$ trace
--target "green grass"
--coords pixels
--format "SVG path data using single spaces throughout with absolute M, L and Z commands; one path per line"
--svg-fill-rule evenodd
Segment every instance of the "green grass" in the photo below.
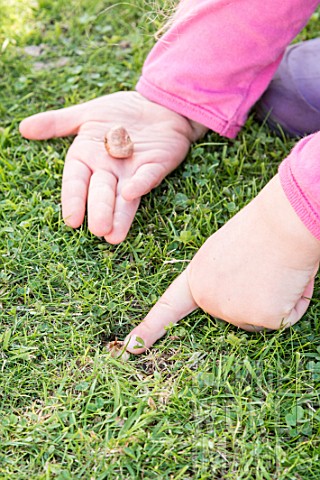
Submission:
M 24 117 L 45 109 L 63 107 L 122 89 L 133 89 L 144 59 L 153 42 L 153 33 L 161 26 L 165 16 L 153 2 L 138 1 L 117 3 L 106 1 L 0 0 L 1 13 L 0 36 L 0 318 L 0 479 L 8 479 L 238 479 L 319 479 L 319 406 L 320 358 L 319 281 L 308 314 L 293 328 L 282 333 L 248 334 L 198 311 L 186 318 L 148 353 L 124 363 L 107 355 L 106 342 L 125 335 L 139 322 L 176 275 L 180 273 L 206 238 L 253 198 L 274 173 L 294 142 L 276 136 L 252 116 L 236 141 L 227 141 L 214 134 L 207 135 L 204 145 L 194 145 L 185 163 L 143 201 L 127 240 L 115 248 L 90 234 L 85 225 L 75 232 L 63 226 L 59 204 L 63 160 L 71 139 L 30 142 L 19 137 L 18 124 Z M 316 14 L 299 38 L 311 38 L 318 35 Z M 38 56 L 28 55 L 24 47 L 42 45 Z

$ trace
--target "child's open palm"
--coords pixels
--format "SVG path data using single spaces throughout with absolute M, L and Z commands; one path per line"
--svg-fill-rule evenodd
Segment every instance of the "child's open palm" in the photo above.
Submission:
M 106 241 L 116 244 L 124 240 L 133 220 L 142 195 L 146 194 L 160 183 L 166 175 L 176 168 L 184 159 L 191 143 L 195 138 L 195 131 L 190 122 L 184 117 L 164 107 L 149 101 L 136 92 L 119 92 L 72 107 L 37 114 L 22 121 L 20 127 L 21 134 L 28 139 L 40 140 L 71 135 L 76 136 L 67 154 L 62 183 L 62 211 L 64 220 L 70 226 L 77 229 L 82 223 L 87 209 L 89 230 L 94 234 L 105 237 Z M 107 154 L 104 144 L 104 138 L 108 130 L 114 125 L 122 125 L 127 129 L 134 144 L 134 156 L 124 159 L 116 159 Z

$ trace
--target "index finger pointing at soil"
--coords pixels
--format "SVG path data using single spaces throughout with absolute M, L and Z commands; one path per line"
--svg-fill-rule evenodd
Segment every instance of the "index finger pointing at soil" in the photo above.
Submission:
M 150 311 L 143 321 L 136 327 L 132 331 L 125 339 L 125 344 L 127 344 L 127 350 L 134 354 L 138 354 L 143 352 L 153 344 L 166 333 L 165 327 L 176 323 L 181 319 L 196 309 L 197 305 L 193 299 L 188 283 L 187 270 L 177 277 Z

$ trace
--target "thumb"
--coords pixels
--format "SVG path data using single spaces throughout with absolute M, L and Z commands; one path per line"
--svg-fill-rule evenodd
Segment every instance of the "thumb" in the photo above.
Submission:
M 36 114 L 25 119 L 20 124 L 19 129 L 22 136 L 32 140 L 43 140 L 51 138 L 72 135 L 76 134 L 83 121 L 83 115 L 85 108 L 83 104 L 74 106 L 58 110 L 53 110 Z
M 193 311 L 198 307 L 193 298 L 189 286 L 187 272 L 186 269 L 182 274 L 177 277 L 139 325 L 133 329 L 131 333 L 126 338 L 124 343 L 127 344 L 127 350 L 135 354 L 139 354 L 143 352 L 153 344 L 166 333 L 165 327 L 176 323 L 181 319 Z
M 126 181 L 122 189 L 122 195 L 125 200 L 131 201 L 141 197 L 147 194 L 154 188 L 159 185 L 165 176 L 169 173 L 171 169 L 166 170 L 163 163 L 154 163 L 153 162 L 142 165 L 130 179 Z

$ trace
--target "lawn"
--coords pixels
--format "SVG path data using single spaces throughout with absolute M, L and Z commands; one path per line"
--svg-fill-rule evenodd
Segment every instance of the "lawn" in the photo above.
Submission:
M 141 320 L 172 280 L 182 271 L 204 240 L 254 197 L 277 170 L 277 166 L 295 142 L 275 134 L 251 116 L 235 142 L 211 133 L 192 147 L 185 163 L 143 200 L 126 241 L 115 247 L 90 234 L 86 226 L 74 231 L 64 225 L 60 211 L 60 188 L 64 160 L 71 138 L 32 143 L 20 137 L 17 126 L 24 117 L 49 108 L 61 108 L 119 90 L 133 89 L 145 58 L 172 2 L 113 2 L 106 0 L 0 0 L 1 13 L 0 28 L 0 333 L 0 479 L 199 479 L 319 479 L 320 359 L 320 331 L 319 280 L 309 311 L 295 327 L 283 332 L 254 334 L 241 331 L 198 310 L 172 328 L 148 353 L 124 362 L 110 357 L 105 346 L 116 337 L 122 338 Z M 318 36 L 318 13 L 313 16 L 300 39 Z

